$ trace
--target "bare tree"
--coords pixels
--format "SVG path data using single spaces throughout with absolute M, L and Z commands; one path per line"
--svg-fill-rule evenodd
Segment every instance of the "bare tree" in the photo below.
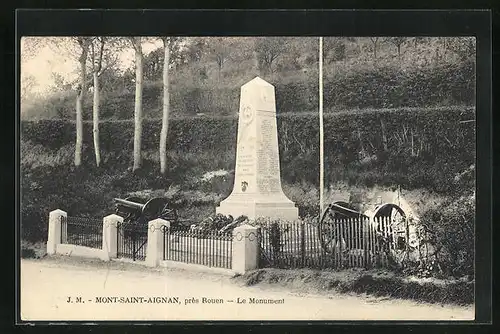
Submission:
M 116 64 L 117 58 L 114 54 L 118 48 L 119 50 L 122 44 L 119 39 L 112 39 L 108 37 L 94 37 L 90 45 L 90 59 L 92 72 L 93 96 L 93 136 L 96 164 L 99 167 L 101 162 L 100 151 L 99 130 L 100 108 L 100 78 L 106 69 Z
M 163 37 L 164 58 L 163 63 L 163 106 L 162 123 L 162 127 L 160 137 L 160 169 L 162 174 L 165 174 L 166 170 L 167 160 L 166 150 L 167 152 L 167 139 L 169 119 L 170 106 L 169 87 L 169 76 L 170 54 L 170 45 L 173 41 L 168 37 Z
M 92 41 L 91 46 L 91 56 L 93 79 L 93 138 L 96 162 L 96 164 L 99 168 L 101 160 L 100 154 L 99 135 L 99 104 L 100 100 L 99 93 L 100 88 L 99 83 L 99 76 L 102 69 L 102 60 L 104 51 L 105 39 L 104 37 L 97 37 Z
M 135 52 L 135 69 L 136 79 L 134 118 L 134 135 L 133 168 L 133 172 L 140 168 L 141 164 L 141 154 L 142 120 L 142 102 L 143 80 L 143 58 L 142 41 L 141 37 L 129 37 L 130 41 Z
M 330 64 L 335 61 L 345 60 L 346 56 L 346 52 L 345 39 L 342 37 L 324 37 L 323 48 L 325 57 L 328 64 Z
M 33 37 L 22 37 L 20 45 L 21 47 L 21 51 L 20 55 L 21 59 L 21 64 L 32 59 L 45 47 L 49 45 L 47 44 L 54 42 L 50 38 L 44 37 Z
M 389 37 L 388 40 L 389 42 L 395 46 L 396 46 L 398 55 L 398 59 L 401 60 L 401 46 L 406 42 L 406 38 L 404 37 Z
M 32 92 L 33 88 L 37 85 L 37 81 L 35 77 L 31 74 L 27 74 L 22 76 L 20 81 L 21 85 L 21 89 L 20 94 L 21 102 L 23 102 L 27 100 L 32 96 Z
M 87 89 L 86 70 L 89 47 L 91 43 L 91 39 L 87 37 L 79 36 L 80 37 L 75 37 L 77 42 L 80 47 L 79 65 L 80 67 L 80 83 L 77 89 L 76 108 L 76 138 L 75 157 L 74 162 L 75 166 L 81 166 L 81 160 L 83 140 L 83 121 L 82 110 L 84 95 Z
M 285 53 L 287 46 L 285 39 L 282 37 L 262 37 L 256 39 L 255 50 L 259 64 L 262 70 L 263 69 L 265 73 L 271 73 L 273 70 L 272 66 L 276 59 Z
M 210 53 L 212 57 L 215 61 L 218 67 L 218 77 L 220 81 L 222 68 L 227 61 L 229 61 L 231 53 L 231 42 L 230 38 L 226 37 L 215 37 L 210 39 L 209 43 L 210 49 Z
M 379 39 L 379 37 L 370 37 L 370 41 L 372 42 L 373 46 L 373 52 L 374 58 L 376 61 L 377 57 L 377 50 Z

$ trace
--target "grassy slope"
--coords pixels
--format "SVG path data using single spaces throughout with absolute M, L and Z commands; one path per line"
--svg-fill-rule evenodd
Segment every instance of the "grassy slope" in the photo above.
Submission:
M 265 284 L 277 284 L 300 292 L 309 291 L 323 294 L 328 291 L 344 293 L 365 293 L 370 295 L 406 299 L 411 299 L 424 302 L 465 305 L 474 303 L 474 281 L 450 279 L 445 280 L 432 278 L 420 279 L 411 276 L 405 277 L 383 270 L 344 270 L 340 271 L 326 270 L 313 270 L 307 269 L 293 270 L 265 268 L 247 273 L 237 279 L 248 285 Z

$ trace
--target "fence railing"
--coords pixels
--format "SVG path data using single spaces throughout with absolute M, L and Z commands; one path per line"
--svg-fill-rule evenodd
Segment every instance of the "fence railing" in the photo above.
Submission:
M 233 236 L 231 232 L 227 233 L 219 233 L 215 231 L 210 232 L 197 230 L 191 230 L 187 228 L 172 227 L 164 229 L 164 260 L 178 261 L 187 263 L 204 265 L 206 266 L 231 269 L 232 263 L 232 246 Z
M 366 218 L 340 219 L 335 220 L 329 225 L 320 227 L 319 224 L 306 222 L 276 223 L 270 223 L 260 227 L 259 231 L 260 245 L 260 255 L 259 260 L 260 267 L 299 268 L 322 268 L 387 267 L 398 254 L 405 252 L 406 243 L 401 240 L 405 237 L 395 229 L 389 217 L 382 217 L 371 220 Z
M 235 270 L 242 272 L 257 267 L 300 268 L 322 268 L 387 267 L 393 264 L 410 250 L 408 239 L 408 224 L 395 223 L 388 217 L 369 219 L 365 217 L 346 219 L 332 219 L 326 223 L 301 221 L 293 222 L 276 222 L 258 223 L 259 227 L 246 225 L 240 226 L 233 231 L 225 233 L 195 229 L 179 226 L 168 227 L 168 221 L 157 220 L 151 221 L 147 224 L 124 223 L 121 217 L 114 215 L 109 215 L 102 220 L 94 218 L 76 217 L 67 217 L 63 210 L 55 210 L 50 213 L 47 252 L 52 255 L 58 251 L 57 244 L 69 244 L 94 248 L 105 251 L 107 258 L 129 258 L 133 260 L 147 260 L 148 265 L 157 266 L 162 260 L 174 261 Z M 103 250 L 103 237 L 106 242 Z M 105 256 L 97 253 L 92 256 Z M 85 250 L 79 249 L 80 255 Z M 150 244 L 148 249 L 148 237 Z
M 102 248 L 102 220 L 90 217 L 73 217 L 70 216 L 66 217 L 61 217 L 61 243 L 100 249 Z
M 122 258 L 128 258 L 134 260 L 145 260 L 147 247 L 148 235 L 148 225 L 144 224 L 128 223 L 119 223 L 117 226 L 117 257 Z

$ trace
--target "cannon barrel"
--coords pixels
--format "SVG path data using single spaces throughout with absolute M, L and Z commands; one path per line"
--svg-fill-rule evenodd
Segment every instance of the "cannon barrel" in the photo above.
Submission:
M 123 217 L 125 222 L 134 223 L 147 224 L 148 221 L 159 218 L 167 220 L 175 224 L 178 218 L 176 210 L 169 205 L 168 201 L 164 198 L 153 198 L 147 201 L 137 197 L 129 197 L 125 199 L 114 198 L 115 204 L 115 212 L 119 215 Z
M 122 199 L 116 198 L 115 197 L 114 201 L 118 204 L 124 205 L 124 206 L 142 211 L 144 207 L 144 204 L 134 202 Z
M 366 215 L 358 211 L 344 206 L 337 203 L 333 203 L 331 204 L 330 204 L 329 208 L 335 212 L 336 212 L 344 216 L 351 217 L 364 216 Z

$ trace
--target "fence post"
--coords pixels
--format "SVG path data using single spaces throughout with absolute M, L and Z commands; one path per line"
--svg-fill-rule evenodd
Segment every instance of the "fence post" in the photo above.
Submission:
M 165 241 L 164 228 L 170 228 L 170 222 L 163 219 L 156 219 L 148 222 L 148 232 L 147 241 L 146 258 L 145 263 L 147 266 L 154 267 L 158 266 L 163 259 L 164 255 L 164 245 Z
M 306 222 L 302 221 L 300 223 L 300 241 L 301 259 L 301 265 L 304 266 L 305 266 L 305 223 Z
M 245 224 L 235 228 L 233 231 L 232 260 L 232 270 L 239 274 L 243 274 L 248 271 L 258 268 L 258 251 L 259 247 L 258 230 L 256 227 Z
M 370 252 L 369 251 L 369 228 L 368 219 L 364 217 L 361 217 L 362 221 L 363 241 L 363 248 L 364 252 L 363 253 L 364 261 L 364 265 L 365 269 L 368 269 L 371 265 L 369 257 Z
M 49 217 L 47 245 L 47 254 L 52 255 L 56 253 L 57 245 L 61 243 L 61 229 L 62 219 L 67 217 L 67 213 L 59 209 L 49 212 Z
M 111 258 L 117 258 L 117 232 L 118 224 L 123 222 L 123 218 L 115 214 L 111 214 L 103 218 L 103 229 L 102 248 L 104 255 L 105 260 L 109 260 Z

